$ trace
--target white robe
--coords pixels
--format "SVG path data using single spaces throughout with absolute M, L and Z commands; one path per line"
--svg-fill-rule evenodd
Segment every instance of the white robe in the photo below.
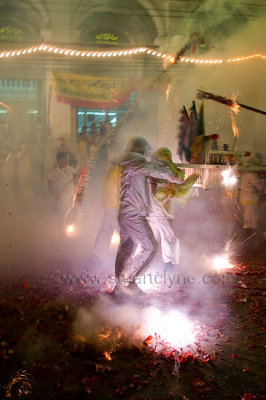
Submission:
M 74 168 L 68 166 L 64 168 L 57 167 L 50 173 L 49 180 L 53 183 L 55 192 L 57 195 L 57 204 L 60 214 L 65 215 L 68 210 L 72 207 L 74 195 L 74 191 L 73 176 L 75 172 Z
M 252 229 L 257 229 L 258 225 L 258 204 L 259 194 L 262 190 L 263 184 L 256 172 L 244 172 L 241 177 L 241 184 L 240 201 L 242 206 L 243 212 L 243 228 Z

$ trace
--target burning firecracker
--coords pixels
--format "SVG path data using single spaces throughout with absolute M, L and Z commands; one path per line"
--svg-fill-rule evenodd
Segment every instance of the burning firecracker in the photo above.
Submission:
M 198 90 L 197 98 L 200 99 L 210 99 L 220 103 L 231 107 L 231 109 L 238 112 L 240 107 L 252 111 L 265 115 L 266 115 L 266 112 L 262 110 L 248 106 L 238 102 L 236 102 L 234 98 L 220 96 L 202 90 Z

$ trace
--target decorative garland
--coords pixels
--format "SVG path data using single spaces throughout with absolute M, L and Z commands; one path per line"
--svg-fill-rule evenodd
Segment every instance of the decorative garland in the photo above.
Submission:
M 144 47 L 130 48 L 123 50 L 102 51 L 90 50 L 81 50 L 77 49 L 61 48 L 54 45 L 44 44 L 36 46 L 20 49 L 2 51 L 0 54 L 0 58 L 5 58 L 30 55 L 41 53 L 44 54 L 53 54 L 55 55 L 86 58 L 106 58 L 110 57 L 133 56 L 143 53 L 163 59 L 168 63 L 173 65 L 176 61 L 176 57 L 170 54 L 165 53 L 149 48 Z M 200 65 L 215 65 L 223 63 L 228 63 L 245 61 L 253 59 L 259 59 L 264 60 L 266 59 L 266 55 L 260 54 L 256 54 L 252 55 L 226 59 L 208 59 L 188 57 L 182 57 L 178 59 L 179 62 L 199 64 Z

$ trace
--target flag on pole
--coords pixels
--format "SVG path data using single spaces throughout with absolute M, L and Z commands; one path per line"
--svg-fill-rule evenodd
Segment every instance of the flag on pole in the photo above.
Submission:
M 190 146 L 192 145 L 195 139 L 198 134 L 198 130 L 199 124 L 198 118 L 195 101 L 193 101 L 192 104 L 192 106 L 190 110 Z
M 184 157 L 187 162 L 189 162 L 190 158 L 190 148 L 191 144 L 190 131 L 190 119 L 187 110 L 185 106 L 184 105 L 181 111 L 181 117 L 179 120 L 180 124 L 178 128 L 178 135 L 177 133 L 178 144 L 177 153 L 181 160 Z
M 197 114 L 195 102 L 194 100 L 192 106 L 191 111 L 191 132 L 192 130 L 191 137 L 192 143 L 190 149 L 191 153 L 190 162 L 195 163 L 202 163 L 203 152 L 204 148 L 204 116 L 203 101 L 200 108 L 199 115 Z
M 204 104 L 203 99 L 200 107 L 200 108 L 198 120 L 199 121 L 198 124 L 198 135 L 203 135 L 201 134 L 205 135 L 205 129 L 204 112 Z

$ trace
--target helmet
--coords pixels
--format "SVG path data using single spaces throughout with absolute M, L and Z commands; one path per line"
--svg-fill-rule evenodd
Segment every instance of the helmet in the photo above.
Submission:
M 131 138 L 128 143 L 126 149 L 129 152 L 134 152 L 144 154 L 150 150 L 150 146 L 146 139 L 142 137 L 137 136 Z

